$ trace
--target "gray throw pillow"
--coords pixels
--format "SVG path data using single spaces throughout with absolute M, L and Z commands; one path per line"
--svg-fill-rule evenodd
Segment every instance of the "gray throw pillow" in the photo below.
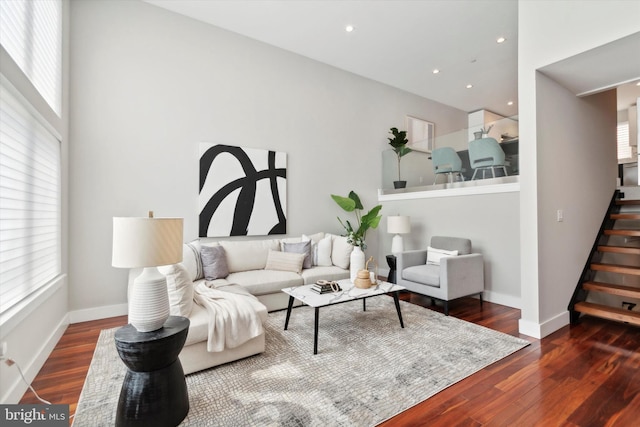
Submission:
M 203 268 L 204 278 L 207 280 L 213 280 L 227 277 L 229 273 L 225 250 L 222 246 L 209 246 L 201 245 L 200 252 Z
M 307 269 L 312 267 L 311 246 L 311 241 L 304 241 L 306 242 L 294 243 L 283 243 L 283 252 L 296 253 L 304 254 L 306 255 L 303 262 L 303 268 Z

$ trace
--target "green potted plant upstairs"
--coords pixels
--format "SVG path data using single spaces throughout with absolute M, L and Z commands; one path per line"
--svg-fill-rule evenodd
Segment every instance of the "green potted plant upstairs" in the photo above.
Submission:
M 391 145 L 397 157 L 398 167 L 398 180 L 394 182 L 394 188 L 406 188 L 406 181 L 401 180 L 401 158 L 413 150 L 406 146 L 408 140 L 406 137 L 406 131 L 400 131 L 396 128 L 392 127 L 389 133 L 393 134 L 393 138 L 389 137 L 389 145 Z
M 364 260 L 365 258 L 363 250 L 366 249 L 366 232 L 371 228 L 376 229 L 382 217 L 379 213 L 382 207 L 381 205 L 375 206 L 364 215 L 360 214 L 364 209 L 359 197 L 354 191 L 350 191 L 348 197 L 345 197 L 332 194 L 331 197 L 341 208 L 347 212 L 355 212 L 357 223 L 356 229 L 349 220 L 343 222 L 338 216 L 338 220 L 345 230 L 348 243 L 354 245 L 354 249 L 351 254 L 350 261 L 350 278 L 353 283 L 359 270 L 363 269 L 365 265 Z

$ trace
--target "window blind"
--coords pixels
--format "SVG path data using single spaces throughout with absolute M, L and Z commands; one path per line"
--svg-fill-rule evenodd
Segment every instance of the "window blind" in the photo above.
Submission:
M 8 1 L 0 0 L 0 43 L 59 117 L 61 113 L 62 84 L 61 82 L 62 68 L 62 0 L 14 0 Z
M 632 156 L 632 148 L 629 144 L 629 122 L 623 122 L 618 124 L 617 129 L 617 151 L 619 160 L 626 159 L 630 159 Z
M 61 172 L 60 143 L 14 95 L 2 84 L 0 88 L 0 297 L 0 313 L 4 312 L 61 273 Z

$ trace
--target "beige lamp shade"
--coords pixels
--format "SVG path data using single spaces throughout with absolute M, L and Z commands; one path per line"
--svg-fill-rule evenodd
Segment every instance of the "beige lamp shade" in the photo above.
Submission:
M 183 228 L 183 218 L 155 218 L 133 217 L 113 217 L 113 241 L 112 266 L 122 268 L 133 268 L 157 266 L 175 264 L 182 261 Z
M 396 216 L 387 216 L 387 229 L 388 233 L 395 234 L 406 234 L 410 232 L 410 216 L 402 216 L 398 215 Z
M 154 218 L 151 212 L 148 218 L 122 217 L 113 217 L 113 242 L 112 263 L 113 267 L 128 268 L 137 268 L 144 267 L 142 273 L 134 280 L 129 297 L 129 322 L 140 332 L 151 332 L 162 328 L 170 313 L 170 309 L 166 279 L 158 270 L 156 266 L 175 264 L 182 261 L 183 218 Z

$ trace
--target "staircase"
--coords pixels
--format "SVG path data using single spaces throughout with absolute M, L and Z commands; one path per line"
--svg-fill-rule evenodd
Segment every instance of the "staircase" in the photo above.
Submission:
M 637 304 L 640 308 L 640 200 L 624 200 L 619 198 L 620 194 L 617 190 L 612 199 L 589 257 L 568 308 L 572 324 L 577 323 L 581 314 L 619 321 L 640 326 L 640 311 L 632 311 Z M 587 298 L 598 302 L 588 302 Z

